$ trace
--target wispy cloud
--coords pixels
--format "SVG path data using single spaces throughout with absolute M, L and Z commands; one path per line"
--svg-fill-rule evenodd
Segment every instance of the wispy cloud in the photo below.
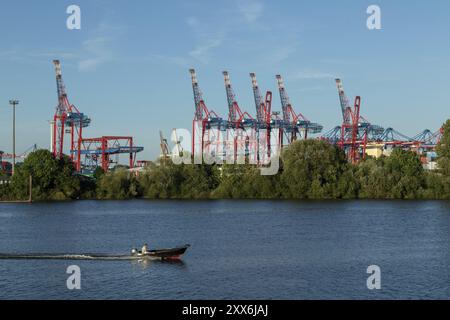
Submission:
M 227 33 L 224 28 L 215 29 L 210 26 L 204 24 L 198 19 L 194 17 L 189 17 L 186 22 L 190 29 L 193 37 L 196 43 L 193 49 L 188 52 L 189 56 L 196 61 L 204 64 L 208 64 L 211 60 L 213 56 L 213 51 L 221 46 L 224 42 Z
M 238 4 L 238 9 L 240 13 L 244 18 L 247 22 L 251 24 L 256 22 L 261 16 L 262 15 L 264 10 L 264 6 L 260 1 L 256 0 L 241 0 Z
M 193 16 L 186 18 L 186 23 L 187 23 L 189 27 L 194 28 L 198 26 L 200 22 L 199 21 L 196 17 L 191 17 Z
M 291 80 L 317 79 L 333 79 L 337 77 L 331 73 L 313 70 L 303 70 L 305 71 L 300 71 L 294 74 L 289 77 Z
M 328 90 L 330 88 L 323 86 L 314 86 L 310 87 L 304 87 L 296 89 L 290 89 L 290 91 L 295 92 L 312 92 Z
M 56 51 L 38 52 L 31 52 L 30 51 L 29 56 L 35 58 L 41 58 L 52 59 L 54 58 L 71 60 L 72 59 L 79 59 L 80 57 L 79 53 L 62 51 L 60 50 L 54 50 Z
M 78 63 L 78 67 L 80 71 L 91 71 L 95 70 L 98 66 L 112 60 L 113 56 L 112 50 L 110 49 L 110 45 L 112 41 L 110 37 L 99 36 L 94 38 L 86 40 L 82 44 L 82 57 Z
M 223 42 L 223 38 L 222 34 L 213 30 L 197 17 L 191 16 L 185 19 L 185 22 L 188 27 L 190 34 L 194 39 L 194 45 L 192 49 L 188 51 L 183 55 L 175 55 L 156 53 L 151 53 L 146 56 L 145 60 L 159 62 L 179 67 L 185 68 L 192 67 L 192 65 L 199 62 L 207 65 L 212 60 L 212 50 L 221 46 Z
M 30 64 L 39 64 L 43 63 L 47 64 L 50 60 L 55 58 L 69 60 L 79 58 L 79 55 L 77 53 L 61 50 L 49 50 L 45 51 L 33 50 L 29 50 L 22 48 L 16 48 L 0 52 L 0 60 L 14 62 Z
M 208 39 L 198 45 L 191 51 L 189 53 L 190 56 L 200 62 L 204 64 L 208 64 L 211 60 L 212 50 L 221 46 L 223 42 L 223 40 L 219 38 L 215 39 Z
M 126 26 L 116 24 L 112 24 L 105 20 L 100 22 L 91 34 L 89 38 L 82 42 L 78 62 L 78 69 L 81 71 L 93 71 L 103 64 L 113 61 L 116 55 L 114 48 L 114 44 L 121 35 L 130 28 Z
M 80 71 L 92 71 L 103 64 L 114 60 L 115 54 L 113 47 L 116 40 L 117 36 L 121 34 L 126 28 L 122 26 L 112 26 L 105 22 L 101 22 L 88 38 L 81 42 L 78 47 L 68 48 L 27 50 L 23 48 L 15 48 L 4 51 L 0 51 L 0 60 L 17 61 L 24 63 L 47 63 L 52 59 L 62 59 L 70 62 L 76 65 Z
M 184 57 L 172 56 L 157 54 L 151 54 L 147 56 L 145 60 L 150 61 L 156 61 L 164 63 L 181 67 L 186 69 L 192 66 L 191 64 L 191 60 L 188 58 Z
M 293 41 L 289 44 L 284 46 L 280 45 L 274 46 L 274 48 L 268 52 L 264 52 L 266 62 L 270 64 L 277 64 L 281 63 L 289 58 L 297 51 L 298 43 L 294 41 Z

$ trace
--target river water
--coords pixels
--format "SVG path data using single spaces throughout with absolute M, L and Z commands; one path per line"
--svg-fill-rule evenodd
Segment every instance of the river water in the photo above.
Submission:
M 187 243 L 192 244 L 180 263 L 121 261 L 13 260 L 0 260 L 0 299 L 432 299 L 450 299 L 450 202 L 424 201 L 359 201 L 299 202 L 277 201 L 84 201 L 57 203 L 0 204 L 0 253 L 31 253 L 36 252 L 59 253 L 127 253 L 132 246 L 140 246 L 146 241 L 151 248 L 171 247 Z M 65 284 L 69 275 L 65 272 L 69 265 L 78 265 L 81 271 L 81 290 L 69 290 Z M 381 269 L 381 290 L 367 289 L 367 267 L 375 264 Z

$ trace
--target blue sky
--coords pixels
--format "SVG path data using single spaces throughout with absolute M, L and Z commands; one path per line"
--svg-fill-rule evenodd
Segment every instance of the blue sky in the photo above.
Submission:
M 133 135 L 137 144 L 146 148 L 140 159 L 154 159 L 159 153 L 159 129 L 168 136 L 172 128 L 190 128 L 194 112 L 191 84 L 188 68 L 195 67 L 208 107 L 226 118 L 227 106 L 221 71 L 228 70 L 241 108 L 255 114 L 249 72 L 256 72 L 261 89 L 275 92 L 275 108 L 279 109 L 280 104 L 274 75 L 282 74 L 295 109 L 311 120 L 323 124 L 326 131 L 341 123 L 339 102 L 333 78 L 342 77 L 348 97 L 363 96 L 362 112 L 371 122 L 396 129 L 411 136 L 425 129 L 437 130 L 449 115 L 450 87 L 450 26 L 447 21 L 450 14 L 450 1 L 375 1 L 354 0 L 332 1 L 264 1 L 260 0 L 200 1 L 97 1 L 61 0 L 31 1 L 1 1 L 0 11 L 0 149 L 11 153 L 11 111 L 7 101 L 12 97 L 21 101 L 17 111 L 17 153 L 35 143 L 47 149 L 50 138 L 48 120 L 52 117 L 57 101 L 52 59 L 57 58 L 62 62 L 63 76 L 71 102 L 92 118 L 92 124 L 84 133 L 85 137 L 108 135 Z M 380 5 L 382 12 L 382 30 L 369 31 L 366 27 L 366 8 L 372 4 Z M 82 30 L 66 29 L 66 8 L 72 4 L 80 5 L 82 15 Z

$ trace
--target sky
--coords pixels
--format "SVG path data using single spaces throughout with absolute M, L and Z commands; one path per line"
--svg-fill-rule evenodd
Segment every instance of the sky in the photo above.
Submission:
M 70 102 L 92 119 L 91 127 L 84 129 L 84 138 L 106 135 L 133 135 L 137 144 L 145 148 L 139 159 L 155 159 L 159 154 L 159 129 L 168 137 L 173 127 L 191 129 L 194 107 L 189 68 L 195 68 L 208 107 L 227 119 L 227 106 L 222 71 L 229 71 L 240 108 L 256 114 L 249 73 L 255 71 L 261 89 L 274 92 L 274 108 L 280 110 L 275 74 L 282 74 L 294 108 L 312 121 L 322 124 L 326 132 L 342 122 L 339 101 L 334 79 L 340 77 L 351 101 L 356 94 L 362 97 L 362 115 L 373 123 L 394 128 L 410 137 L 426 129 L 436 131 L 450 115 L 450 27 L 449 23 L 450 2 L 445 0 L 423 1 L 396 0 L 384 1 L 347 0 L 335 1 L 286 1 L 238 0 L 221 1 L 83 0 L 10 1 L 0 0 L 0 150 L 12 152 L 12 113 L 8 101 L 13 98 L 21 100 L 17 110 L 17 154 L 36 143 L 40 148 L 48 148 L 50 143 L 49 120 L 53 117 L 57 101 L 53 59 L 61 59 L 63 76 Z M 369 30 L 366 25 L 368 5 L 377 4 L 381 10 L 381 30 Z M 66 26 L 68 5 L 78 5 L 81 10 L 81 30 L 69 30 Z

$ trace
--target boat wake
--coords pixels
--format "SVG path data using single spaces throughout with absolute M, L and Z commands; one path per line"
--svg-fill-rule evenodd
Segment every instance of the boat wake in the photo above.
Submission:
M 38 254 L 40 253 L 32 254 L 4 254 L 0 253 L 0 260 L 133 260 L 154 259 L 158 259 L 157 257 L 139 256 L 123 255 L 101 254 Z

